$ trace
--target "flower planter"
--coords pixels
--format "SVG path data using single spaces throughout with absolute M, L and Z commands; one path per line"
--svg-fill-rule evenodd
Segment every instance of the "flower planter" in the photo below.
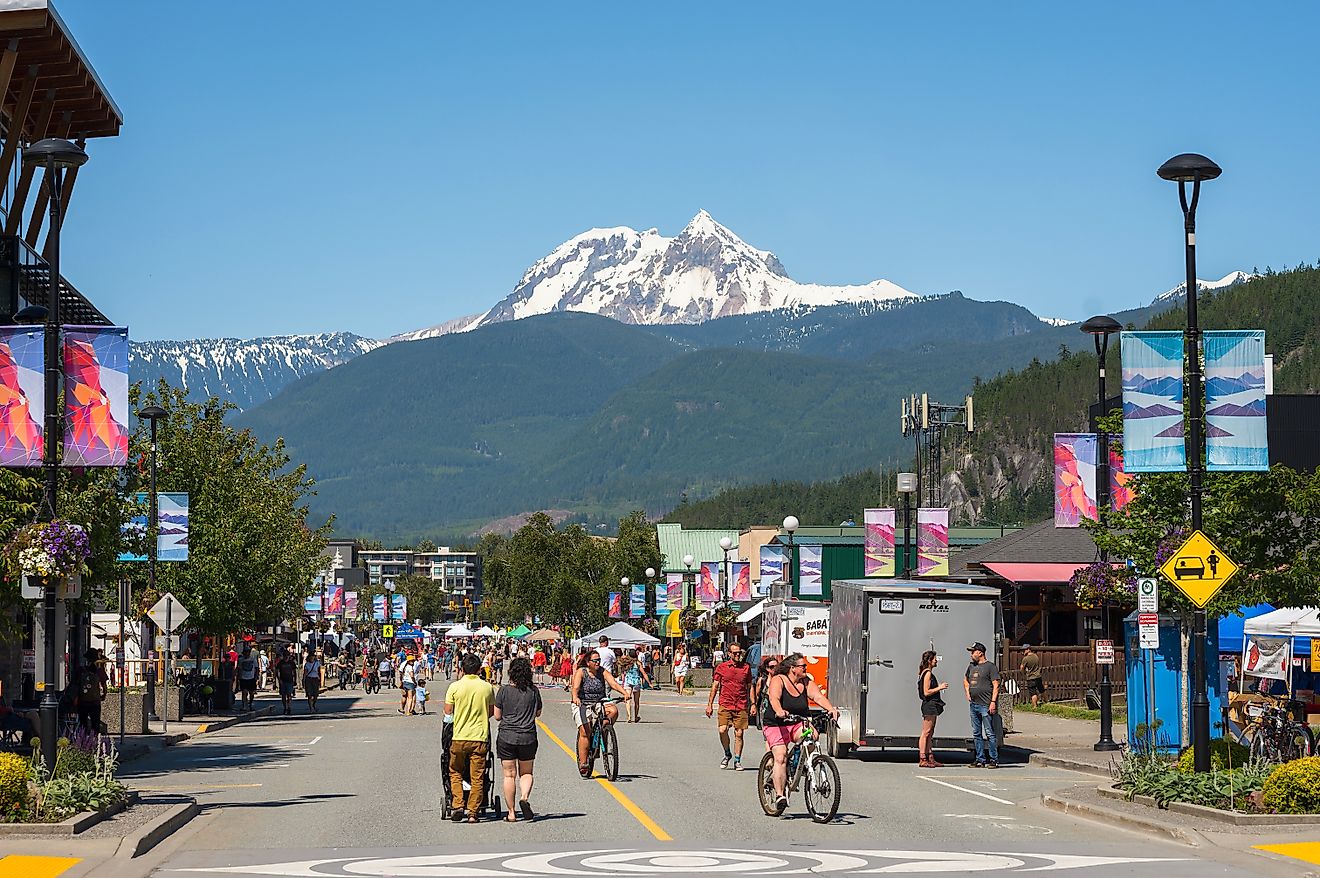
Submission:
M 1163 809 L 1153 797 L 1138 795 L 1129 800 L 1133 803 L 1157 810 L 1164 810 L 1191 816 L 1202 817 L 1224 823 L 1240 826 L 1282 827 L 1297 826 L 1320 826 L 1320 814 L 1272 814 L 1228 811 L 1185 802 L 1170 802 Z M 1125 792 L 1112 785 L 1101 785 L 1096 789 L 1102 797 L 1128 802 Z
M 145 706 L 145 691 L 139 690 L 124 693 L 124 718 L 123 729 L 125 734 L 134 735 L 147 734 L 149 730 Z M 110 690 L 102 704 L 101 718 L 108 734 L 117 735 L 120 731 L 120 696 L 118 690 Z
M 96 824 L 117 814 L 138 801 L 138 792 L 130 791 L 125 800 L 102 811 L 91 811 L 78 814 L 56 823 L 0 823 L 0 837 L 19 835 L 38 835 L 71 837 L 83 832 Z

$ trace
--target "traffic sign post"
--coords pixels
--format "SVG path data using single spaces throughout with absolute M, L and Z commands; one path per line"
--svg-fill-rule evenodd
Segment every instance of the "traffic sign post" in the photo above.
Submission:
M 174 629 L 182 624 L 190 615 L 186 609 L 172 594 L 167 591 L 146 614 L 166 635 L 173 634 Z M 164 695 L 164 710 L 162 714 L 163 730 L 168 734 L 168 714 L 169 710 L 168 693 L 171 674 L 171 658 L 175 649 L 171 649 L 167 646 L 163 648 L 165 666 L 162 684 Z M 177 642 L 177 638 L 170 638 L 167 644 L 172 641 Z
M 1200 530 L 1196 530 L 1160 568 L 1160 572 L 1200 608 L 1204 608 L 1240 568 Z
M 1138 620 L 1139 645 L 1141 649 L 1154 650 L 1159 648 L 1159 621 L 1158 614 L 1139 612 Z
M 1112 640 L 1097 640 L 1095 643 L 1095 660 L 1097 664 L 1104 665 L 1113 665 L 1115 662 L 1115 654 L 1114 645 Z
M 1143 577 L 1138 580 L 1137 594 L 1138 600 L 1138 612 L 1142 614 L 1149 614 L 1158 613 L 1159 607 L 1159 599 L 1158 580 L 1152 577 Z

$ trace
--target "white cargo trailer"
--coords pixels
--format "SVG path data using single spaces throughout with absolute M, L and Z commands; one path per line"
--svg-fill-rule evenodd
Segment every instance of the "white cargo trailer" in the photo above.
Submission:
M 999 589 L 951 582 L 867 579 L 833 581 L 829 628 L 829 698 L 841 711 L 840 721 L 830 743 L 837 756 L 857 747 L 916 747 L 921 726 L 920 703 L 917 687 L 918 667 L 923 651 L 934 648 L 942 657 L 935 676 L 950 685 L 944 693 L 946 708 L 937 723 L 934 747 L 943 749 L 972 747 L 971 723 L 962 683 L 969 659 L 966 647 L 975 642 L 985 643 L 992 659 L 997 655 L 1002 625 Z

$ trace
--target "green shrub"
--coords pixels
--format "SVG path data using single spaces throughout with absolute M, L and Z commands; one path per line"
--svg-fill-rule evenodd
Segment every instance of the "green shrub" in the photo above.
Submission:
M 31 765 L 29 760 L 16 753 L 0 753 L 0 820 L 20 820 L 25 817 L 29 804 L 29 780 Z
M 1242 767 L 1250 761 L 1250 749 L 1230 739 L 1220 737 L 1211 741 L 1210 752 L 1211 768 L 1216 771 Z M 1194 747 L 1188 747 L 1178 759 L 1177 767 L 1180 772 L 1191 774 L 1194 770 Z
M 1304 814 L 1320 813 L 1320 757 L 1307 757 L 1278 765 L 1271 773 L 1262 787 L 1262 804 L 1267 810 L 1277 813 Z
M 1228 808 L 1235 804 L 1244 805 L 1246 797 L 1261 789 L 1273 768 L 1265 763 L 1248 761 L 1240 767 L 1236 766 L 1231 770 L 1216 770 L 1202 774 L 1180 772 L 1176 764 L 1159 755 L 1129 752 L 1113 769 L 1115 782 L 1129 800 L 1139 795 L 1153 797 L 1160 807 L 1167 807 L 1170 802 L 1184 802 L 1216 808 Z
M 90 773 L 96 771 L 96 761 L 95 754 L 77 746 L 65 745 L 58 748 L 57 757 L 53 777 L 58 778 L 68 777 L 77 774 Z

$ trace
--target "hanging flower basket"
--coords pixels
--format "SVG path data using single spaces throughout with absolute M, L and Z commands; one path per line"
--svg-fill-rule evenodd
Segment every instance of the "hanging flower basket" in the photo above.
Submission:
M 702 612 L 695 603 L 690 603 L 680 611 L 680 627 L 685 631 L 689 632 L 698 628 L 698 619 Z
M 62 579 L 88 572 L 87 561 L 91 554 L 90 541 L 86 530 L 80 525 L 60 519 L 49 522 L 33 523 L 18 529 L 4 549 L 4 560 L 10 575 Z
M 656 635 L 660 627 L 658 620 L 653 617 L 646 617 L 640 621 L 639 626 L 641 630 L 650 635 Z
M 713 629 L 719 629 L 726 628 L 736 624 L 739 613 L 733 606 L 724 606 L 717 609 L 713 616 Z
M 1077 570 L 1070 579 L 1070 584 L 1075 591 L 1077 605 L 1084 609 L 1092 609 L 1100 607 L 1105 601 L 1120 606 L 1135 603 L 1136 587 L 1136 578 L 1129 569 L 1116 566 L 1110 563 L 1098 561 Z

